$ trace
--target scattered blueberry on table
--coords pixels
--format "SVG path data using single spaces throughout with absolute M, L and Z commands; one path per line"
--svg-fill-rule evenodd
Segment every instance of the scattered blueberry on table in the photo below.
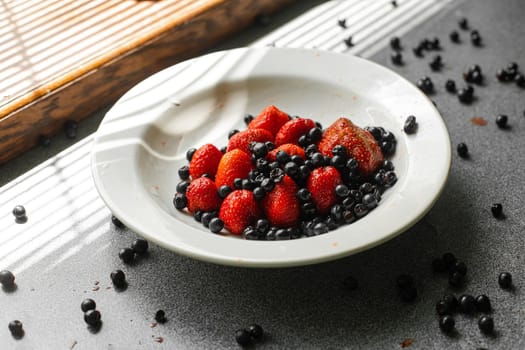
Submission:
M 81 309 L 83 312 L 87 312 L 87 311 L 96 309 L 96 303 L 93 299 L 87 298 L 88 299 L 84 299 L 81 303 Z
M 18 320 L 14 320 L 10 322 L 9 321 L 8 328 L 14 338 L 18 339 L 23 337 L 24 335 L 24 331 L 22 322 Z
M 15 284 L 15 277 L 13 273 L 11 271 L 7 270 L 3 270 L 1 271 L 0 272 L 0 285 L 1 283 L 4 288 L 12 288 Z

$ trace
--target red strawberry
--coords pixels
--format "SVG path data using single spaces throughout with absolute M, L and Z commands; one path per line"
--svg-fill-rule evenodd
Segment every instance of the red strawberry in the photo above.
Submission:
M 337 196 L 335 192 L 335 187 L 343 182 L 340 175 L 334 166 L 326 166 L 324 167 L 316 168 L 311 172 L 307 182 L 307 187 L 312 195 L 312 200 L 316 206 L 319 213 L 326 214 L 337 201 Z
M 267 158 L 270 161 L 275 161 L 276 159 L 277 152 L 281 150 L 285 151 L 289 156 L 298 155 L 302 158 L 305 159 L 305 153 L 303 148 L 294 144 L 284 144 L 274 149 L 268 153 Z
M 247 190 L 236 190 L 227 195 L 220 208 L 219 217 L 224 223 L 225 228 L 233 234 L 240 235 L 246 227 L 255 223 L 255 221 L 261 217 L 260 209 L 251 191 Z
M 221 200 L 214 182 L 210 179 L 206 177 L 199 177 L 191 182 L 186 191 L 187 205 L 188 210 L 193 213 L 196 211 L 210 211 L 217 210 L 221 204 Z
M 284 124 L 290 120 L 288 114 L 280 110 L 274 105 L 269 105 L 256 117 L 252 120 L 248 126 L 249 129 L 256 129 L 261 128 L 266 130 L 270 132 L 274 137 L 279 130 Z
M 249 172 L 253 167 L 250 156 L 239 149 L 235 149 L 224 154 L 220 161 L 215 178 L 215 184 L 217 189 L 223 185 L 227 185 L 234 189 L 234 182 L 235 178 L 241 178 L 243 179 L 247 177 Z
M 308 131 L 316 126 L 314 121 L 310 119 L 304 118 L 297 118 L 288 121 L 281 127 L 275 137 L 275 141 L 274 142 L 276 146 L 282 145 L 287 143 L 298 144 L 298 138 L 304 134 L 308 133 Z
M 241 131 L 233 135 L 230 139 L 228 143 L 227 151 L 230 151 L 234 149 L 239 149 L 248 154 L 250 154 L 249 146 L 251 142 L 262 142 L 273 141 L 273 137 L 271 133 L 264 129 L 246 129 L 248 130 Z
M 196 150 L 191 160 L 189 165 L 190 173 L 192 179 L 196 179 L 200 177 L 204 174 L 208 174 L 213 177 L 215 176 L 219 162 L 223 154 L 217 147 L 212 144 L 205 144 Z
M 298 189 L 298 187 L 292 178 L 285 174 L 282 181 L 276 184 L 273 190 L 264 197 L 261 202 L 265 215 L 272 225 L 285 228 L 294 226 L 298 223 L 300 212 L 299 202 L 296 196 Z
M 320 152 L 324 155 L 332 156 L 332 149 L 339 144 L 345 147 L 349 156 L 355 158 L 358 162 L 361 175 L 368 176 L 380 167 L 384 159 L 382 151 L 372 135 L 368 131 L 361 128 L 352 123 L 349 119 L 344 118 L 340 118 L 324 131 L 323 136 L 318 145 Z

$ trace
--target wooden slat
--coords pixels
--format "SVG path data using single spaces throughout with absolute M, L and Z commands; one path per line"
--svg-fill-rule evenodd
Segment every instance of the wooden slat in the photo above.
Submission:
M 241 30 L 253 22 L 257 15 L 271 13 L 295 0 L 172 0 L 144 1 L 43 0 L 32 1 L 15 0 L 0 3 L 0 23 L 4 24 L 0 30 L 0 91 L 4 98 L 0 103 L 0 164 L 37 144 L 40 135 L 51 135 L 61 130 L 66 119 L 79 120 L 112 103 L 131 87 L 146 77 L 168 66 L 203 52 L 231 34 Z M 15 34 L 6 28 L 16 28 Z

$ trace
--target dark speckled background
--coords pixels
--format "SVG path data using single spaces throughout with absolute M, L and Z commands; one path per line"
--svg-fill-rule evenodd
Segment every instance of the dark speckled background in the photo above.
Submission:
M 419 223 L 402 235 L 376 248 L 338 261 L 305 267 L 267 270 L 218 266 L 186 258 L 152 245 L 149 255 L 131 266 L 124 266 L 116 256 L 119 248 L 129 245 L 137 235 L 126 230 L 117 230 L 110 224 L 108 208 L 99 208 L 100 220 L 88 217 L 73 220 L 69 228 L 76 236 L 75 240 L 96 231 L 98 238 L 81 245 L 67 244 L 57 253 L 74 250 L 57 264 L 55 255 L 47 256 L 17 274 L 18 289 L 13 293 L 0 292 L 0 349 L 235 349 L 234 331 L 253 322 L 260 323 L 267 333 L 266 339 L 252 348 L 271 349 L 398 349 L 406 338 L 414 341 L 408 349 L 525 349 L 525 256 L 525 165 L 525 91 L 512 84 L 500 84 L 493 78 L 497 69 L 515 60 L 525 72 L 525 2 L 521 0 L 471 0 L 451 2 L 436 15 L 402 37 L 405 66 L 397 67 L 390 64 L 390 48 L 379 51 L 372 59 L 393 69 L 414 83 L 424 75 L 430 76 L 437 89 L 432 97 L 448 126 L 454 149 L 458 142 L 465 142 L 470 150 L 470 160 L 460 159 L 454 151 L 449 181 L 436 205 Z M 438 328 L 435 304 L 445 292 L 489 295 L 492 300 L 495 335 L 483 336 L 477 326 L 478 316 L 455 316 L 457 333 L 446 337 Z M 471 64 L 480 64 L 486 78 L 485 87 L 475 87 L 476 102 L 469 106 L 464 105 L 444 90 L 444 82 L 450 78 L 462 85 L 461 73 Z M 450 290 L 446 277 L 432 274 L 430 261 L 449 250 L 468 265 L 467 283 L 460 290 Z M 51 149 L 34 151 L 0 168 L 1 184 L 7 183 L 67 145 L 59 135 Z M 320 1 L 305 1 L 275 18 L 271 26 L 253 29 L 227 43 L 221 48 L 245 45 Z M 422 38 L 441 38 L 444 67 L 441 73 L 431 73 L 428 64 L 433 54 L 421 59 L 415 58 L 410 49 Z M 476 49 L 466 39 L 466 32 L 460 32 L 464 42 L 458 45 L 450 43 L 448 35 L 462 16 L 468 17 L 472 27 L 480 31 L 485 46 Z M 96 335 L 86 329 L 79 306 L 84 297 L 94 297 L 102 314 L 103 326 Z M 394 281 L 401 272 L 414 275 L 419 294 L 415 303 L 400 302 Z M 109 271 L 121 267 L 128 276 L 129 289 L 118 293 L 110 288 Z M 8 334 L 7 323 L 15 317 L 23 321 L 27 334 L 17 342 Z M 505 292 L 497 284 L 498 274 L 504 270 L 513 273 L 515 289 Z M 153 328 L 149 326 L 157 309 L 166 310 L 168 322 Z M 489 211 L 493 202 L 502 202 L 506 219 L 496 220 Z M 510 129 L 501 131 L 493 122 L 497 114 L 508 114 Z M 80 125 L 86 136 L 95 130 L 102 113 Z M 348 275 L 360 281 L 356 291 L 345 290 L 343 282 Z M 1 215 L 0 226 L 4 232 L 11 225 L 12 217 Z M 473 125 L 469 119 L 475 116 L 486 118 L 487 126 Z M 15 194 L 22 177 L 4 188 Z M 4 204 L 11 209 L 15 201 L 7 198 L 4 191 Z M 101 282 L 99 291 L 92 291 L 96 280 Z M 164 337 L 162 345 L 153 341 L 158 336 Z M 25 203 L 31 219 L 31 203 Z M 90 174 L 87 164 L 81 174 Z M 31 192 L 20 189 L 21 197 Z M 89 163 L 89 158 L 84 155 L 81 162 Z

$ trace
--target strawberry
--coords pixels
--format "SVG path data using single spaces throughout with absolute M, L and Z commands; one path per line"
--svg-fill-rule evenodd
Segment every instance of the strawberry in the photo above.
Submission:
M 312 196 L 312 200 L 316 206 L 319 213 L 324 214 L 328 213 L 333 205 L 337 203 L 337 196 L 335 191 L 335 187 L 343 182 L 339 173 L 335 167 L 331 166 L 315 168 L 311 173 L 307 181 L 307 187 Z
M 233 234 L 240 235 L 246 227 L 255 223 L 255 221 L 261 217 L 260 209 L 251 191 L 247 190 L 236 190 L 227 195 L 220 208 L 219 217 L 224 223 L 224 227 Z
M 258 129 L 254 128 L 241 131 L 233 135 L 230 139 L 228 143 L 227 152 L 235 149 L 239 149 L 248 154 L 250 154 L 250 150 L 249 147 L 251 142 L 262 142 L 273 141 L 273 137 L 271 133 L 264 129 Z
M 270 132 L 274 137 L 279 130 L 284 124 L 290 120 L 288 114 L 280 110 L 274 105 L 269 105 L 256 117 L 249 123 L 248 128 L 251 129 L 256 129 L 261 128 L 266 130 Z
M 273 190 L 264 197 L 261 202 L 264 213 L 272 225 L 283 228 L 295 226 L 298 222 L 300 214 L 300 209 L 299 202 L 296 196 L 298 189 L 298 187 L 292 178 L 285 174 L 282 181 L 276 184 Z
M 277 146 L 288 143 L 298 144 L 298 140 L 300 136 L 307 133 L 311 129 L 316 127 L 315 123 L 312 119 L 302 118 L 297 118 L 290 120 L 283 125 L 276 134 L 274 143 Z
M 233 189 L 234 187 L 234 182 L 235 178 L 239 178 L 243 179 L 247 177 L 249 172 L 253 169 L 253 165 L 251 161 L 251 157 L 246 153 L 237 148 L 224 154 L 220 161 L 215 178 L 215 184 L 217 189 L 223 185 L 227 185 Z
M 319 151 L 324 155 L 332 156 L 332 149 L 338 144 L 345 147 L 349 156 L 354 158 L 358 161 L 360 173 L 365 177 L 370 175 L 380 167 L 384 159 L 382 151 L 374 138 L 368 131 L 361 128 L 352 123 L 349 119 L 344 118 L 340 118 L 324 131 L 322 138 L 318 145 Z
M 281 150 L 285 151 L 289 156 L 298 155 L 302 158 L 305 159 L 305 153 L 303 148 L 297 145 L 293 144 L 284 144 L 269 152 L 267 156 L 267 160 L 271 161 L 275 161 L 276 159 L 277 152 Z
M 205 212 L 217 210 L 221 204 L 221 200 L 214 182 L 210 179 L 206 177 L 199 177 L 191 182 L 188 187 L 186 193 L 188 210 L 193 213 L 197 211 L 203 211 Z
M 216 173 L 219 162 L 223 154 L 217 147 L 212 144 L 205 144 L 196 150 L 191 159 L 189 166 L 190 174 L 193 180 L 199 178 L 204 174 L 208 174 L 212 177 L 214 177 Z

